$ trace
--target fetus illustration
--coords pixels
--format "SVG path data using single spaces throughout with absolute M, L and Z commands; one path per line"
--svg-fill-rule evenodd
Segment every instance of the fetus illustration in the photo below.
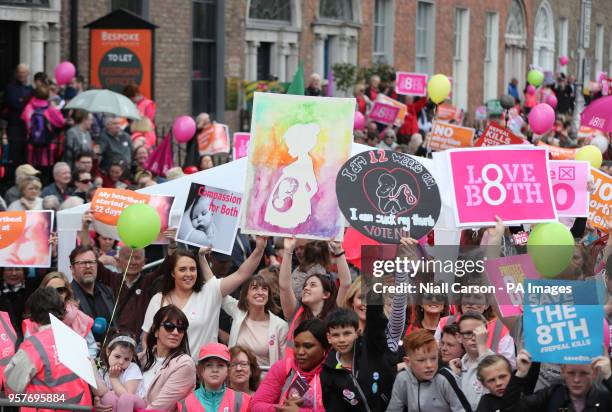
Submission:
M 316 124 L 296 124 L 287 129 L 283 137 L 284 141 L 288 148 L 288 154 L 296 160 L 283 168 L 280 176 L 275 185 L 267 204 L 264 217 L 264 221 L 278 227 L 289 229 L 294 228 L 306 221 L 312 212 L 311 200 L 318 191 L 318 186 L 314 170 L 314 165 L 309 153 L 316 145 L 320 127 Z
M 387 214 L 397 214 L 402 211 L 415 204 L 416 204 L 417 200 L 411 189 L 407 184 L 402 184 L 396 191 L 397 181 L 395 177 L 388 173 L 382 173 L 378 179 L 378 186 L 376 190 L 376 194 L 378 198 L 378 206 L 380 211 Z

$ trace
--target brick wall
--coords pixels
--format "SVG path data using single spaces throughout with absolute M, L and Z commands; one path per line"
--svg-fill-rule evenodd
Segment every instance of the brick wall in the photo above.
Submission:
M 415 26 L 416 18 L 416 2 L 413 0 L 395 0 L 395 7 L 396 11 L 394 25 L 394 67 L 403 71 L 413 71 L 415 66 L 415 38 L 416 30 Z

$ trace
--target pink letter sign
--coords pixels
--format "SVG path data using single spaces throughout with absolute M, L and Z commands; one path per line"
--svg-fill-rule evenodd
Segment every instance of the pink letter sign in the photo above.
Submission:
M 454 193 L 456 222 L 459 227 L 472 227 L 494 225 L 496 215 L 500 216 L 506 224 L 533 223 L 556 220 L 557 216 L 552 197 L 552 188 L 550 182 L 546 150 L 531 147 L 518 149 L 492 148 L 481 149 L 475 148 L 453 149 L 449 151 L 451 180 Z
M 427 74 L 415 73 L 401 72 L 397 72 L 396 77 L 396 91 L 398 94 L 418 96 L 426 96 L 427 81 L 428 77 Z
M 549 164 L 550 166 L 550 175 L 553 193 L 557 211 L 559 216 L 572 217 L 588 217 L 589 207 L 589 194 L 587 188 L 587 182 L 590 175 L 590 166 L 588 161 L 555 160 L 551 160 Z
M 397 107 L 387 104 L 376 101 L 371 111 L 368 116 L 369 120 L 388 125 L 393 125 L 400 109 Z
M 236 132 L 238 133 L 234 133 L 234 152 L 233 150 L 234 156 L 234 160 L 244 157 L 248 156 L 248 146 L 250 138 L 250 133 Z

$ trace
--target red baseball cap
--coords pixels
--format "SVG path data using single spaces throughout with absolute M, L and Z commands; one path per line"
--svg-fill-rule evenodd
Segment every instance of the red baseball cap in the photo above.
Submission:
M 229 363 L 231 358 L 230 354 L 229 349 L 226 345 L 219 343 L 210 343 L 201 347 L 199 351 L 198 362 L 211 357 L 219 358 Z

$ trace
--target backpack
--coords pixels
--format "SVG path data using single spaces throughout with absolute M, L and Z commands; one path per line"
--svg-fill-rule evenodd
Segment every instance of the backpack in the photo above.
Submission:
M 48 107 L 49 106 L 41 107 L 35 108 L 30 120 L 30 124 L 29 143 L 35 146 L 46 146 L 51 143 L 54 137 L 49 121 L 44 114 Z

